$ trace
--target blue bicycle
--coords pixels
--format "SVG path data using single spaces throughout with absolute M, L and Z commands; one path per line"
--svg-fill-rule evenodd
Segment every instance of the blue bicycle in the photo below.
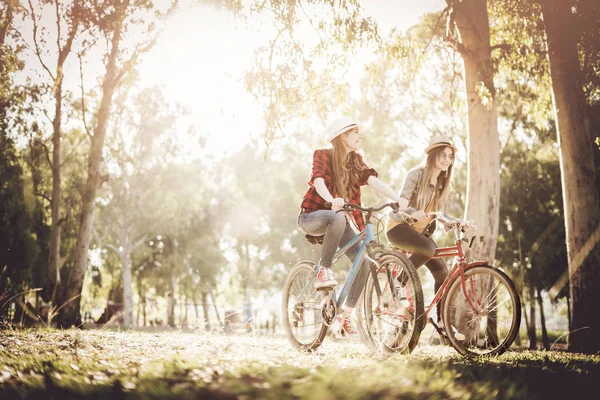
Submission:
M 359 269 L 366 257 L 370 261 L 371 275 L 367 281 L 368 291 L 368 298 L 363 295 L 363 306 L 357 307 L 358 317 L 357 330 L 361 339 L 368 347 L 385 351 L 408 353 L 416 346 L 424 323 L 424 303 L 420 279 L 412 263 L 402 253 L 388 249 L 377 241 L 370 220 L 372 213 L 390 207 L 397 209 L 397 203 L 388 203 L 376 208 L 367 208 L 348 203 L 339 211 L 351 211 L 357 209 L 365 213 L 366 227 L 348 243 L 335 253 L 333 264 L 353 246 L 360 243 L 360 248 L 338 296 L 335 289 L 330 288 L 314 289 L 314 283 L 319 266 L 310 260 L 301 261 L 291 269 L 285 281 L 282 296 L 282 319 L 286 336 L 294 348 L 304 351 L 314 351 L 321 345 L 347 296 Z

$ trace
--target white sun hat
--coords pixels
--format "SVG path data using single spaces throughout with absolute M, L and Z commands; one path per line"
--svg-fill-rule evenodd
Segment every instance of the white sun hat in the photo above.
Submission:
M 354 120 L 346 116 L 342 116 L 332 122 L 330 126 L 329 126 L 327 138 L 328 142 L 332 142 L 335 138 L 353 128 L 358 127 Z

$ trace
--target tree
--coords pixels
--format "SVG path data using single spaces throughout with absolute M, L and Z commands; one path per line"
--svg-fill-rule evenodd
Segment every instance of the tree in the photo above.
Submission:
M 31 22 L 32 30 L 31 36 L 33 44 L 32 49 L 42 68 L 48 75 L 50 82 L 49 87 L 52 92 L 54 104 L 54 114 L 51 119 L 52 127 L 52 159 L 47 158 L 52 174 L 52 190 L 49 199 L 51 207 L 51 214 L 50 245 L 48 259 L 48 286 L 45 297 L 49 300 L 53 301 L 60 283 L 60 260 L 61 226 L 65 220 L 61 215 L 61 168 L 63 161 L 61 149 L 64 99 L 65 95 L 63 87 L 65 64 L 72 51 L 73 45 L 86 23 L 85 10 L 81 0 L 62 2 L 57 0 L 50 2 L 38 2 L 36 8 L 31 1 L 27 3 L 25 14 L 27 19 Z M 41 24 L 41 15 L 50 11 L 55 14 L 55 29 L 49 29 Z M 56 49 L 56 60 L 50 63 L 46 58 L 51 51 Z M 45 45 L 50 42 L 56 43 L 57 49 Z M 49 37 L 49 32 L 56 32 L 56 38 Z M 63 28 L 67 29 L 62 37 Z
M 25 200 L 23 171 L 19 162 L 18 153 L 10 129 L 13 124 L 11 116 L 21 111 L 25 97 L 14 85 L 13 77 L 16 72 L 22 69 L 23 64 L 19 57 L 19 48 L 10 46 L 7 41 L 13 33 L 11 29 L 15 13 L 14 3 L 10 1 L 2 4 L 0 11 L 0 183 L 0 319 L 6 316 L 9 309 L 9 300 L 14 299 L 16 295 L 31 288 L 32 280 L 32 269 L 40 254 L 40 246 L 36 242 L 33 227 L 33 218 Z
M 561 226 L 563 218 L 561 209 L 560 172 L 557 151 L 550 138 L 534 142 L 530 145 L 514 140 L 506 144 L 501 154 L 501 184 L 503 200 L 500 211 L 501 219 L 498 249 L 500 264 L 510 275 L 519 291 L 530 338 L 530 347 L 535 350 L 536 334 L 536 320 L 535 316 L 536 292 L 549 289 L 552 284 L 567 267 L 564 230 Z M 531 311 L 527 312 L 527 303 Z
M 31 227 L 32 221 L 25 204 L 22 177 L 22 170 L 19 164 L 13 141 L 3 133 L 0 133 L 0 179 L 1 184 L 0 191 L 0 286 L 0 317 L 6 314 L 9 308 L 9 301 L 19 294 L 28 289 L 32 280 L 31 272 L 32 266 L 39 255 L 40 248 L 35 241 Z
M 131 73 L 142 55 L 153 46 L 156 39 L 154 31 L 156 20 L 167 16 L 174 8 L 169 8 L 164 14 L 150 2 L 133 2 L 129 0 L 108 1 L 95 9 L 98 13 L 96 20 L 100 30 L 106 37 L 108 44 L 106 56 L 106 73 L 103 78 L 101 99 L 95 115 L 93 133 L 89 132 L 91 143 L 88 161 L 88 174 L 83 196 L 82 208 L 73 265 L 69 278 L 64 287 L 60 303 L 64 305 L 59 318 L 59 324 L 64 327 L 78 325 L 80 321 L 79 308 L 84 276 L 86 269 L 93 221 L 94 203 L 97 191 L 101 184 L 109 178 L 101 172 L 102 152 L 114 93 L 126 75 Z M 133 50 L 127 48 L 122 44 L 128 33 L 140 35 L 141 39 L 135 43 Z M 139 23 L 142 27 L 142 33 L 134 29 Z
M 124 306 L 123 313 L 123 323 L 126 328 L 134 325 L 133 309 L 132 253 L 147 240 L 162 223 L 161 213 L 149 213 L 148 210 L 159 210 L 165 199 L 161 194 L 158 178 L 165 168 L 164 160 L 169 152 L 165 150 L 168 146 L 164 145 L 165 137 L 173 135 L 178 115 L 169 106 L 164 99 L 164 94 L 157 88 L 152 88 L 117 99 L 115 107 L 117 118 L 113 119 L 114 133 L 108 148 L 107 163 L 117 171 L 108 185 L 105 195 L 108 204 L 102 206 L 97 230 L 103 232 L 97 236 L 98 244 L 115 252 L 119 257 L 121 264 Z M 177 154 L 171 154 L 170 158 L 175 159 Z M 136 104 L 129 108 L 127 104 Z
M 465 219 L 474 219 L 477 229 L 478 240 L 474 241 L 471 251 L 472 257 L 491 261 L 495 258 L 499 221 L 500 182 L 499 177 L 499 137 L 496 104 L 496 91 L 494 85 L 494 69 L 491 54 L 489 22 L 487 8 L 487 0 L 447 0 L 450 20 L 449 41 L 461 54 L 464 64 L 468 114 L 468 176 Z
M 579 26 L 578 22 L 586 12 L 593 12 L 599 16 L 597 2 L 549 0 L 540 0 L 545 23 L 548 45 L 548 55 L 552 80 L 553 98 L 560 151 L 561 172 L 570 284 L 570 292 L 572 304 L 569 350 L 589 353 L 594 353 L 600 351 L 600 343 L 597 339 L 600 334 L 600 310 L 597 306 L 600 302 L 600 201 L 598 189 L 600 177 L 594 163 L 594 139 L 590 131 L 583 91 L 583 78 L 577 46 L 581 35 L 581 30 L 572 28 Z

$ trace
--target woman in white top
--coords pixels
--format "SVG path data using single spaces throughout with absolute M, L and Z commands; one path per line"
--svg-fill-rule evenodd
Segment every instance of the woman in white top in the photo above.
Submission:
M 401 190 L 399 204 L 402 211 L 410 215 L 417 222 L 408 225 L 398 214 L 392 214 L 386 226 L 386 236 L 391 245 L 412 253 L 410 259 L 416 269 L 425 264 L 434 277 L 434 292 L 438 291 L 448 274 L 446 263 L 441 259 L 432 259 L 437 245 L 430 237 L 435 229 L 435 225 L 428 213 L 432 211 L 444 211 L 449 194 L 451 190 L 452 172 L 456 149 L 448 136 L 436 136 L 431 139 L 429 145 L 424 151 L 427 156 L 423 165 L 412 169 L 407 173 Z M 438 306 L 438 321 L 440 316 Z

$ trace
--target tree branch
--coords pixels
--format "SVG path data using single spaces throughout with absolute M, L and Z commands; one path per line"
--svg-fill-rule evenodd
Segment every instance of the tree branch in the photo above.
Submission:
M 509 44 L 505 43 L 501 43 L 491 46 L 490 47 L 490 52 L 491 52 L 497 49 L 502 49 L 507 51 L 511 49 L 511 47 Z
M 42 198 L 46 200 L 47 200 L 51 205 L 52 201 L 47 195 L 45 192 L 36 191 L 35 194 L 37 196 Z
M 99 186 L 101 186 L 104 182 L 108 182 L 109 180 L 109 174 L 102 174 L 104 175 L 100 175 Z
M 140 246 L 142 244 L 146 241 L 146 235 L 144 234 L 143 236 L 134 243 L 131 249 L 133 250 Z
M 51 169 L 53 169 L 54 168 L 50 157 L 49 154 L 49 150 L 47 145 L 41 141 L 40 142 L 41 146 L 43 147 L 45 156 L 46 156 L 46 160 L 48 163 Z
M 86 133 L 91 140 L 92 134 L 87 124 L 86 113 L 85 98 L 84 83 L 83 70 L 83 66 L 82 53 L 78 51 L 79 67 L 80 72 L 81 92 L 81 97 L 82 117 L 83 123 Z
M 83 141 L 83 139 L 82 139 L 73 147 L 69 153 L 64 159 L 63 163 L 61 163 L 61 167 L 64 165 L 73 154 L 75 151 Z
M 51 124 L 53 124 L 53 118 L 49 116 L 48 112 L 47 112 L 44 108 L 43 113 Z
M 302 2 L 298 2 L 299 5 L 301 10 L 308 20 L 310 24 L 313 28 L 317 34 L 317 35 L 319 38 L 319 40 L 323 41 L 322 36 L 321 38 L 320 31 L 314 25 L 312 20 L 307 14 L 303 7 Z
M 35 48 L 34 52 L 40 62 L 42 66 L 47 72 L 53 81 L 57 80 L 56 79 L 50 69 L 46 65 L 43 60 L 41 56 L 41 52 L 37 38 L 38 26 L 38 22 L 37 17 L 32 4 L 31 0 L 27 0 L 29 5 L 31 13 L 31 18 L 33 25 L 33 39 Z
M 57 37 L 56 39 L 57 43 L 57 47 L 59 54 L 59 59 L 60 57 L 60 53 L 62 52 L 60 40 L 61 36 L 61 25 L 60 23 L 61 19 L 59 6 L 59 2 L 60 1 L 56 0 L 54 1 L 55 5 L 56 20 L 57 30 Z M 59 64 L 60 66 L 60 61 Z

